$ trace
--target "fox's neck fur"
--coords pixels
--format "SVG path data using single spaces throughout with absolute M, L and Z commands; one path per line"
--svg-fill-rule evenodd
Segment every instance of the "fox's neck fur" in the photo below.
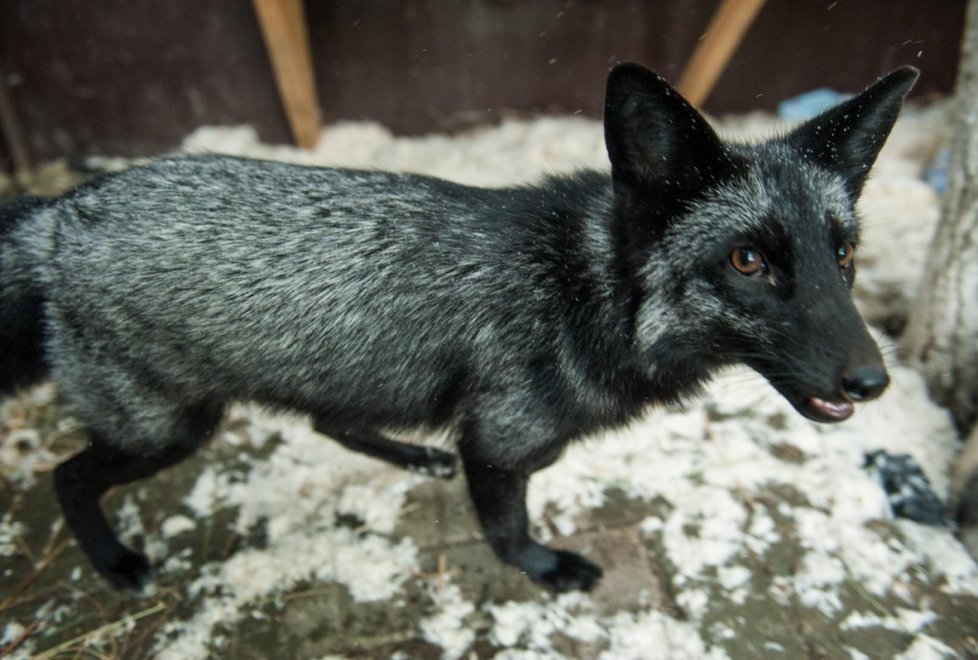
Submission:
M 553 344 L 553 385 L 563 390 L 554 400 L 573 400 L 575 405 L 567 410 L 567 418 L 575 420 L 574 431 L 585 433 L 631 420 L 655 403 L 678 403 L 699 390 L 701 386 L 724 361 L 722 356 L 708 353 L 685 333 L 677 334 L 664 327 L 653 343 L 643 345 L 638 334 L 638 311 L 642 306 L 664 307 L 669 305 L 669 286 L 651 287 L 643 282 L 642 265 L 655 257 L 661 235 L 654 231 L 634 231 L 636 209 L 622 209 L 610 175 L 587 170 L 571 176 L 550 178 L 534 189 L 517 189 L 530 194 L 523 217 L 535 218 L 538 230 L 526 236 L 526 248 L 541 256 L 552 291 L 554 310 L 562 310 L 561 336 Z M 647 209 L 647 225 L 655 212 Z

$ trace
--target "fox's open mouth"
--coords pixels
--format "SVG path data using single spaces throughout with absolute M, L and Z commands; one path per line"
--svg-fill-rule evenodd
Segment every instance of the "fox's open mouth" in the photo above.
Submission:
M 840 422 L 850 417 L 854 411 L 854 406 L 852 402 L 844 400 L 833 401 L 811 396 L 795 404 L 796 409 L 808 418 L 818 422 L 827 423 Z

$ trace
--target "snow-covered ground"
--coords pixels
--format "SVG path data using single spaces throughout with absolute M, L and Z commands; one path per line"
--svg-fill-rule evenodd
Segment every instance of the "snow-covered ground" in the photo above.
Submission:
M 919 375 L 896 359 L 894 340 L 878 332 L 888 355 L 893 383 L 883 399 L 860 408 L 854 419 L 836 426 L 820 426 L 801 418 L 758 376 L 739 370 L 718 378 L 705 396 L 681 410 L 654 409 L 641 423 L 573 446 L 557 464 L 533 477 L 528 502 L 538 536 L 575 535 L 586 513 L 602 505 L 610 488 L 656 508 L 636 525 L 642 546 L 656 550 L 657 576 L 675 609 L 663 608 L 653 593 L 644 605 L 612 613 L 589 595 L 573 594 L 551 599 L 486 601 L 456 585 L 450 571 L 414 618 L 418 638 L 440 647 L 446 657 L 465 657 L 480 634 L 505 658 L 557 657 L 556 634 L 611 658 L 728 657 L 740 648 L 730 640 L 755 635 L 765 624 L 751 617 L 758 603 L 774 604 L 843 631 L 882 630 L 901 634 L 900 650 L 909 658 L 951 657 L 964 651 L 961 640 L 978 634 L 978 569 L 949 530 L 895 519 L 876 478 L 863 469 L 863 454 L 879 449 L 913 455 L 941 496 L 947 495 L 949 467 L 959 446 L 947 413 L 930 401 Z M 424 480 L 347 451 L 312 432 L 304 419 L 272 416 L 241 405 L 219 443 L 262 451 L 263 460 L 242 459 L 232 471 L 214 463 L 198 472 L 180 510 L 171 510 L 147 539 L 149 554 L 163 560 L 162 575 L 189 575 L 183 588 L 192 608 L 156 629 L 153 647 L 160 658 L 208 657 L 235 628 L 261 615 L 262 608 L 301 585 L 328 581 L 344 585 L 355 602 L 386 602 L 401 608 L 404 591 L 421 572 L 417 541 L 394 532 L 405 503 Z M 306 163 L 420 172 L 474 185 L 522 183 L 582 167 L 607 168 L 601 124 L 577 117 L 516 121 L 454 137 L 395 138 L 380 126 L 359 123 L 330 126 L 312 152 L 262 144 L 250 128 L 201 128 L 185 140 L 186 152 L 219 152 Z M 861 202 L 865 230 L 856 289 L 858 303 L 872 323 L 889 324 L 909 310 L 938 214 L 938 197 L 920 175 L 944 144 L 946 116 L 942 106 L 905 113 L 883 152 Z M 265 542 L 240 549 L 224 561 L 193 566 L 181 542 L 218 509 L 235 509 L 234 527 L 244 537 L 259 524 L 266 525 Z M 758 114 L 718 122 L 722 134 L 747 139 L 785 129 L 776 119 Z M 13 451 L 9 433 L 0 447 L 0 469 L 28 480 L 42 452 Z M 118 515 L 126 537 L 142 530 L 138 497 L 127 498 Z M 0 518 L 0 561 L 16 552 L 17 518 Z M 949 611 L 970 606 L 972 628 L 947 635 Z M 791 653 L 782 640 L 762 637 L 756 650 L 775 657 Z M 15 639 L 30 622 L 11 619 L 0 639 Z M 853 658 L 876 655 L 858 642 L 844 648 Z M 29 639 L 18 652 L 44 650 L 44 640 Z M 356 519 L 356 529 L 339 522 Z

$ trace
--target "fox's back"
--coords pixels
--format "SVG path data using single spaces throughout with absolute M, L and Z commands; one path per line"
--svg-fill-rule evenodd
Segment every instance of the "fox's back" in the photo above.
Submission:
M 55 257 L 46 261 L 53 333 L 68 332 L 73 324 L 65 315 L 81 320 L 93 346 L 108 358 L 125 353 L 162 383 L 196 393 L 232 398 L 252 398 L 301 407 L 324 400 L 355 406 L 368 386 L 394 406 L 417 397 L 419 407 L 445 386 L 444 377 L 459 378 L 478 351 L 505 343 L 503 335 L 521 332 L 523 327 L 501 327 L 500 320 L 515 317 L 503 309 L 516 300 L 532 300 L 532 263 L 518 264 L 509 254 L 505 214 L 488 214 L 489 204 L 505 205 L 505 192 L 474 189 L 411 175 L 336 170 L 216 157 L 169 160 L 109 177 L 80 188 L 46 212 L 56 217 Z

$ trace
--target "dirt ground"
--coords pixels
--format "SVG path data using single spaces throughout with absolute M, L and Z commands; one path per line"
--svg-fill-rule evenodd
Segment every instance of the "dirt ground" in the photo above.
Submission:
M 41 455 L 32 485 L 24 487 L 7 478 L 0 489 L 0 510 L 6 511 L 0 542 L 13 546 L 0 561 L 0 620 L 9 623 L 2 653 L 34 658 L 101 657 L 182 657 L 181 640 L 215 658 L 294 658 L 587 657 L 734 657 L 826 658 L 959 657 L 978 654 L 978 597 L 945 594 L 923 565 L 911 569 L 905 586 L 913 596 L 880 598 L 852 578 L 836 590 L 841 606 L 829 615 L 805 603 L 804 594 L 777 588 L 781 580 L 798 572 L 805 556 L 796 533 L 797 521 L 777 513 L 782 502 L 802 503 L 804 494 L 784 484 L 744 494 L 749 509 L 768 512 L 776 525 L 768 533 L 778 540 L 762 553 L 745 555 L 740 562 L 750 576 L 733 597 L 718 578 L 706 583 L 704 597 L 715 605 L 694 626 L 675 596 L 685 579 L 670 562 L 661 537 L 644 532 L 643 521 L 667 517 L 669 502 L 633 499 L 617 488 L 605 490 L 602 505 L 577 515 L 574 533 L 557 539 L 555 545 L 580 551 L 605 566 L 605 577 L 591 597 L 554 597 L 539 590 L 515 570 L 498 563 L 481 537 L 461 479 L 418 481 L 408 491 L 389 541 L 408 540 L 416 549 L 416 563 L 390 598 L 357 600 L 344 585 L 328 579 L 303 578 L 269 596 L 244 600 L 224 621 L 222 600 L 199 590 L 200 575 L 246 550 L 268 547 L 267 524 L 254 526 L 245 536 L 235 530 L 236 509 L 218 509 L 169 541 L 169 556 L 180 556 L 179 566 L 162 566 L 152 593 L 140 596 L 115 592 L 93 573 L 59 519 L 49 473 L 55 461 L 82 446 L 78 430 L 61 425 L 55 403 L 37 405 L 25 397 L 22 424 L 39 430 L 42 445 L 21 450 Z M 129 537 L 137 546 L 153 548 L 147 539 L 161 536 L 174 513 L 187 510 L 184 500 L 210 464 L 229 474 L 268 457 L 279 441 L 273 437 L 257 449 L 219 439 L 199 456 L 146 483 L 117 489 L 108 500 L 110 515 L 126 526 L 128 517 L 138 515 L 141 532 Z M 354 514 L 338 515 L 327 524 L 349 531 L 350 552 L 371 552 L 356 545 L 374 536 Z M 902 530 L 895 521 L 879 520 L 872 526 L 882 539 L 899 539 Z M 927 625 L 901 615 L 909 601 L 928 604 Z M 213 624 L 182 629 L 174 623 L 204 618 Z M 434 633 L 424 627 L 441 615 L 448 628 Z M 605 621 L 612 623 L 619 640 L 600 633 Z M 657 634 L 671 639 L 667 648 L 657 648 Z M 800 460 L 788 448 L 782 460 Z M 919 644 L 922 630 L 933 645 Z M 228 434 L 244 432 L 232 424 Z

